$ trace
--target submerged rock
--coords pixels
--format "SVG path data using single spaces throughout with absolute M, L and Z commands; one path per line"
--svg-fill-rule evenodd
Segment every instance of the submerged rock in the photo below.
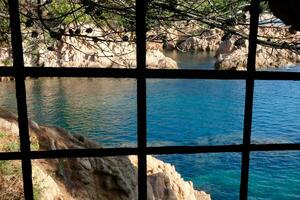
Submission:
M 117 156 L 113 157 L 68 158 L 33 160 L 33 182 L 40 188 L 39 199 L 46 200 L 58 199 L 73 200 L 87 200 L 91 199 L 112 200 L 134 200 L 138 198 L 137 191 L 137 156 Z M 210 195 L 205 192 L 194 190 L 192 182 L 185 182 L 172 165 L 163 162 L 151 156 L 147 156 L 147 176 L 148 200 L 157 200 L 161 199 L 170 200 L 211 200 Z M 46 150 L 67 149 L 101 148 L 99 144 L 89 140 L 80 135 L 72 134 L 61 128 L 50 126 L 42 126 L 29 120 L 29 129 L 31 138 L 35 137 L 38 142 L 40 151 Z M 0 131 L 7 134 L 18 135 L 17 116 L 0 108 Z

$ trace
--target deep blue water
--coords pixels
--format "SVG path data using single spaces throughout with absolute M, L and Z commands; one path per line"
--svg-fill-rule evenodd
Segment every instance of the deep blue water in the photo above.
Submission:
M 148 145 L 154 146 L 167 145 L 205 145 L 238 144 L 242 142 L 245 89 L 245 80 L 169 80 L 149 79 L 147 83 L 147 117 Z M 93 79 L 72 78 L 68 79 L 32 79 L 26 81 L 28 105 L 28 111 L 30 118 L 42 124 L 51 124 L 63 127 L 71 131 L 83 134 L 107 147 L 130 146 L 136 146 L 136 111 L 136 81 L 132 79 Z M 300 83 L 295 81 L 255 81 L 252 143 L 300 143 Z M 213 154 L 174 155 L 156 156 L 159 158 L 174 165 L 184 179 L 193 181 L 195 187 L 210 193 L 213 199 L 220 200 L 233 200 L 239 198 L 241 153 L 215 153 Z M 251 200 L 291 200 L 300 199 L 300 152 L 251 152 L 249 196 Z M 187 54 L 177 54 L 170 52 L 178 61 L 179 66 L 186 69 L 191 68 L 212 69 L 214 60 L 211 55 Z M 16 112 L 16 103 L 13 82 L 0 82 L 0 106 L 12 111 Z M 298 67 L 284 70 L 300 72 L 300 67 Z

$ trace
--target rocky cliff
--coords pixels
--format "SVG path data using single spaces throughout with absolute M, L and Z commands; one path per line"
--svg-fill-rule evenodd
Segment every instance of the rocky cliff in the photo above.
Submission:
M 289 27 L 285 26 L 276 24 L 277 18 L 270 14 L 262 14 L 260 17 L 260 22 L 267 21 L 271 21 L 265 25 L 260 25 L 258 29 L 258 39 L 265 43 L 265 45 L 257 45 L 256 58 L 256 69 L 271 68 L 276 68 L 290 66 L 294 66 L 300 63 L 300 56 L 299 51 L 293 49 L 291 45 L 298 43 L 300 36 L 300 32 L 291 33 Z M 215 65 L 217 69 L 224 70 L 246 70 L 247 64 L 248 52 L 248 48 L 249 44 L 248 41 L 238 36 L 230 36 L 224 39 L 220 44 L 216 52 L 216 61 Z M 245 26 L 242 32 L 245 36 L 249 36 L 249 28 Z M 234 29 L 243 29 L 240 27 L 235 25 Z M 279 45 L 280 46 L 272 46 L 272 43 Z M 274 26 L 270 26 L 271 23 Z M 271 22 L 274 21 L 273 24 Z
M 217 69 L 222 70 L 236 70 L 240 71 L 242 70 L 246 70 L 247 65 L 248 53 L 248 41 L 245 41 L 245 45 L 241 46 L 237 46 L 233 44 L 238 40 L 232 39 L 225 41 L 221 42 L 216 54 L 216 61 L 215 65 Z M 286 49 L 276 49 L 269 47 L 257 45 L 256 58 L 256 68 L 259 69 L 274 68 L 294 66 L 300 63 L 300 54 L 290 51 Z
M 113 200 L 133 200 L 137 199 L 137 156 L 118 156 L 114 157 L 74 158 L 32 160 L 34 188 L 39 188 L 38 199 L 49 200 L 57 199 L 72 200 L 106 199 Z M 184 181 L 172 165 L 163 162 L 151 156 L 147 156 L 148 196 L 148 200 L 210 200 L 210 196 L 204 192 L 195 190 L 192 183 Z M 57 127 L 47 126 L 42 126 L 30 120 L 29 127 L 33 150 L 77 149 L 90 148 L 101 148 L 99 145 L 79 135 L 71 134 L 65 130 Z M 6 135 L 5 138 L 15 138 L 15 142 L 18 137 L 17 117 L 11 113 L 0 108 L 0 129 L 1 135 Z M 7 150 L 5 148 L 0 146 L 0 151 Z
M 248 47 L 248 42 L 245 38 L 249 35 L 249 29 L 248 25 L 237 25 L 230 27 L 234 30 L 238 30 L 242 36 L 232 35 L 217 28 L 203 28 L 198 22 L 191 20 L 189 23 L 179 22 L 174 23 L 174 25 L 167 29 L 159 27 L 147 33 L 148 40 L 147 45 L 146 62 L 147 68 L 158 69 L 178 69 L 177 62 L 163 54 L 162 50 L 176 50 L 184 52 L 197 51 L 212 51 L 216 52 L 216 61 L 215 65 L 216 69 L 225 70 L 245 70 L 247 65 Z M 114 42 L 110 36 L 104 37 L 97 41 L 93 40 L 94 33 L 89 33 L 89 38 L 85 38 L 65 36 L 59 41 L 55 41 L 50 45 L 41 43 L 37 37 L 31 41 L 24 42 L 25 51 L 24 52 L 26 66 L 79 67 L 125 68 L 134 68 L 137 66 L 136 59 L 136 47 L 135 43 L 118 39 Z M 257 57 L 256 64 L 257 68 L 267 68 L 276 67 L 293 66 L 300 62 L 300 54 L 295 49 L 284 47 L 292 44 L 298 44 L 300 33 L 290 33 L 289 27 L 279 27 L 274 23 L 271 27 L 266 25 L 260 25 L 258 32 L 258 38 L 266 44 L 257 46 Z M 10 56 L 11 52 L 9 48 L 2 47 L 0 50 L 0 64 L 5 65 L 11 65 L 12 63 Z M 262 14 L 259 21 L 264 21 L 277 20 L 272 14 Z M 283 46 L 274 48 L 272 42 Z M 125 39 L 135 37 L 131 35 L 124 35 Z M 97 34 L 102 33 L 98 29 Z M 92 27 L 96 30 L 98 28 Z
M 136 59 L 136 44 L 127 40 L 133 36 L 128 33 L 124 33 L 123 38 L 119 35 L 108 35 L 101 29 L 93 26 L 85 25 L 81 29 L 86 31 L 92 27 L 94 32 L 83 34 L 87 37 L 73 36 L 64 36 L 58 40 L 51 40 L 51 42 L 45 42 L 45 38 L 41 34 L 37 37 L 29 37 L 23 40 L 24 52 L 24 62 L 26 66 L 40 67 L 44 66 L 49 67 L 87 67 L 110 68 L 137 68 Z M 154 49 L 148 48 L 146 55 L 146 67 L 154 69 L 177 69 L 177 63 L 169 57 L 164 56 L 164 54 L 156 48 Z M 0 65 L 8 66 L 12 64 L 12 52 L 8 45 L 0 46 Z

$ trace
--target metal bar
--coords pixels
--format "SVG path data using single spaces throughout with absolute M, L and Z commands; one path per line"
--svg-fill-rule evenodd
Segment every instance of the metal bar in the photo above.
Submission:
M 246 148 L 246 150 L 255 151 L 299 151 L 300 149 L 300 144 L 253 144 L 249 146 L 249 148 L 241 144 L 242 145 L 235 145 L 213 146 L 170 146 L 154 147 L 150 147 L 146 148 L 147 154 L 189 154 L 210 153 L 222 153 L 239 152 L 243 152 Z
M 44 159 L 67 158 L 90 157 L 96 157 L 119 156 L 134 155 L 138 155 L 140 149 L 136 148 L 102 148 L 100 149 L 66 149 L 46 151 L 31 151 L 29 155 L 30 159 Z M 152 154 L 188 154 L 211 153 L 222 153 L 239 152 L 243 152 L 244 147 L 241 143 L 240 145 L 230 145 L 208 146 L 172 146 L 150 147 L 146 147 L 145 151 L 147 155 Z M 284 143 L 280 144 L 251 144 L 249 148 L 251 152 L 258 151 L 265 151 L 263 152 L 271 151 L 300 151 L 300 143 Z M 0 160 L 19 160 L 23 157 L 21 152 L 0 152 Z
M 265 72 L 259 71 L 261 72 L 255 72 L 253 78 L 256 80 L 293 80 L 295 81 L 300 80 L 300 73 L 298 72 Z
M 137 49 L 136 47 L 137 52 L 136 57 L 137 55 L 137 69 L 138 73 L 137 80 L 137 125 L 138 151 L 139 149 L 138 156 L 138 199 L 143 200 L 147 199 L 147 170 L 146 147 L 147 143 L 146 138 L 146 93 L 146 80 L 145 76 L 146 62 L 146 0 L 136 0 L 136 41 Z
M 295 144 L 284 143 L 282 144 L 254 144 L 250 145 L 250 151 L 299 151 L 300 149 L 300 145 L 299 143 Z
M 110 69 L 98 68 L 35 68 L 31 67 L 33 68 L 25 68 L 25 75 L 29 77 L 101 77 L 128 78 L 135 78 L 139 75 L 136 69 L 116 69 L 108 68 Z
M 22 156 L 20 152 L 0 152 L 0 160 L 21 160 L 22 158 Z
M 147 199 L 146 155 L 151 154 L 179 154 L 212 153 L 242 152 L 242 164 L 240 194 L 240 199 L 247 199 L 248 187 L 249 165 L 250 151 L 287 151 L 300 150 L 300 144 L 251 144 L 251 129 L 253 105 L 254 80 L 300 80 L 299 72 L 255 72 L 255 65 L 256 48 L 257 38 L 258 12 L 259 0 L 251 0 L 251 19 L 248 62 L 247 67 L 248 71 L 227 71 L 205 70 L 154 70 L 146 69 L 146 35 L 145 16 L 146 14 L 145 1 L 140 0 L 136 0 L 136 9 L 137 59 L 138 66 L 137 69 L 112 69 L 90 68 L 39 68 L 30 67 L 23 69 L 24 65 L 22 47 L 22 42 L 18 9 L 18 2 L 14 0 L 9 2 L 10 19 L 13 38 L 12 43 L 14 64 L 14 68 L 0 67 L 0 76 L 16 76 L 16 91 L 18 107 L 20 133 L 21 147 L 21 152 L 0 152 L 0 160 L 9 160 L 22 159 L 22 166 L 25 196 L 26 199 L 32 199 L 31 159 L 59 158 L 76 157 L 97 157 L 131 155 L 138 155 L 139 162 L 138 177 L 139 199 Z M 138 136 L 138 148 L 89 149 L 44 151 L 30 152 L 30 145 L 28 129 L 26 98 L 24 77 L 95 77 L 99 78 L 103 77 L 118 78 L 136 78 L 137 82 Z M 243 144 L 239 145 L 209 146 L 177 146 L 147 147 L 146 116 L 146 78 L 175 79 L 230 79 L 246 80 L 246 93 Z
M 109 149 L 67 149 L 48 151 L 32 151 L 30 155 L 31 155 L 31 159 L 35 159 L 54 158 L 69 158 L 90 157 L 101 157 L 116 156 L 137 155 L 139 151 L 138 148 L 116 148 L 112 149 L 108 148 Z
M 250 76 L 246 80 L 246 92 L 245 101 L 244 120 L 243 141 L 242 164 L 241 174 L 240 195 L 240 200 L 247 200 L 248 198 L 249 171 L 250 150 L 251 138 L 252 117 L 253 109 L 253 104 L 254 82 L 253 75 L 255 71 L 257 40 L 258 25 L 259 15 L 259 10 L 260 0 L 251 0 L 250 19 L 249 47 L 248 49 L 247 72 Z
M 0 76 L 14 76 L 14 68 L 12 67 L 0 67 Z
M 16 88 L 16 92 L 18 115 L 18 119 L 20 142 L 20 146 L 22 158 L 22 170 L 23 178 L 24 196 L 26 200 L 32 200 L 33 198 L 32 174 L 31 161 L 29 156 L 30 150 L 30 141 L 28 127 L 27 109 L 26 100 L 26 94 L 24 78 L 24 63 L 23 56 L 22 37 L 20 23 L 19 9 L 18 0 L 8 0 L 9 9 L 12 44 L 13 60 L 13 66 L 15 78 Z
M 250 74 L 245 71 L 231 71 L 209 70 L 179 70 L 157 69 L 145 69 L 145 77 L 148 78 L 171 79 L 212 79 L 235 80 L 244 80 L 248 78 L 252 78 L 255 80 L 291 80 L 300 81 L 300 72 L 281 72 L 261 71 L 257 71 Z M 61 68 L 39 67 L 37 68 L 34 67 L 30 68 L 24 68 L 24 76 L 29 77 L 72 77 L 76 78 L 83 77 L 106 78 L 135 78 L 139 77 L 137 69 L 132 69 L 90 68 Z M 0 76 L 14 76 L 14 69 L 7 67 L 0 67 Z

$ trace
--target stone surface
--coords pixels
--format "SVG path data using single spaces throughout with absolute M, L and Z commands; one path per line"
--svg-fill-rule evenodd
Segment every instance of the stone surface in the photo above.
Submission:
M 59 187 L 51 176 L 43 171 L 39 165 L 34 163 L 32 166 L 32 175 L 33 183 L 36 187 L 36 191 L 37 189 L 39 193 L 39 199 L 37 200 L 52 200 L 60 198 L 66 199 L 67 198 L 63 198 L 62 192 L 61 192 Z
M 234 44 L 241 36 L 233 36 L 222 41 L 224 34 L 222 30 L 215 28 L 210 29 L 203 27 L 198 21 L 192 20 L 187 22 L 181 21 L 172 23 L 168 28 L 160 26 L 154 28 L 147 33 L 148 42 L 147 47 L 146 64 L 148 68 L 157 69 L 177 69 L 178 67 L 175 61 L 170 58 L 163 55 L 162 49 L 170 50 L 189 51 L 212 51 L 216 52 L 216 61 L 215 65 L 216 69 L 227 70 L 245 70 L 247 65 L 248 45 L 236 47 Z M 62 41 L 57 41 L 53 43 L 50 50 L 44 50 L 48 47 L 37 41 L 35 46 L 30 46 L 29 50 L 25 43 L 25 64 L 29 66 L 78 67 L 124 68 L 136 68 L 136 46 L 134 42 L 121 42 L 120 35 L 98 37 L 102 31 L 92 26 L 95 32 L 88 34 L 89 38 L 84 40 L 79 37 L 68 37 L 63 36 Z M 279 29 L 275 23 L 273 27 L 261 25 L 258 30 L 259 39 L 267 43 L 263 46 L 257 45 L 257 59 L 256 64 L 257 68 L 265 68 L 289 66 L 293 66 L 300 62 L 300 54 L 280 47 L 274 48 L 268 46 L 268 42 L 273 42 L 278 45 L 287 43 L 294 44 L 299 44 L 300 32 L 293 34 L 289 33 L 289 27 L 280 26 Z M 0 48 L 0 64 L 5 65 L 11 65 L 11 51 L 7 46 Z M 249 28 L 247 24 L 242 25 L 231 26 L 232 30 L 236 30 L 242 35 L 245 40 L 249 34 Z M 277 20 L 274 16 L 268 13 L 264 13 L 260 15 L 260 21 L 264 21 Z M 125 33 L 127 37 L 133 39 L 133 33 Z M 10 77 L 0 77 L 0 80 L 10 80 Z M 96 36 L 101 40 L 95 41 L 91 39 Z M 30 52 L 34 51 L 37 52 L 35 56 Z M 249 16 L 245 17 L 249 20 Z M 85 29 L 89 26 L 85 25 Z
M 172 59 L 168 57 L 164 56 L 164 55 L 161 51 L 157 50 L 149 50 L 151 51 L 147 51 L 146 56 L 146 66 L 150 68 L 157 69 L 177 69 L 178 67 L 176 62 Z
M 117 156 L 111 157 L 69 158 L 38 160 L 33 161 L 33 172 L 34 182 L 40 186 L 43 192 L 41 198 L 45 200 L 55 199 L 94 200 L 133 200 L 137 199 L 137 156 Z M 148 200 L 210 200 L 210 196 L 204 192 L 195 190 L 192 183 L 184 181 L 172 165 L 163 162 L 151 156 L 147 156 L 148 196 Z M 36 137 L 39 144 L 39 150 L 72 149 L 97 148 L 102 148 L 99 145 L 79 135 L 72 134 L 61 128 L 50 126 L 44 126 L 36 124 L 35 122 L 29 121 L 29 129 L 31 137 Z M 11 134 L 17 134 L 15 126 L 17 123 L 17 117 L 11 113 L 0 108 L 0 131 L 8 132 Z
M 93 27 L 95 33 L 99 35 L 88 34 L 89 37 L 97 36 L 100 41 L 96 42 L 89 38 L 83 39 L 80 37 L 72 36 L 74 37 L 67 36 L 63 36 L 61 40 L 53 42 L 52 46 L 48 46 L 42 42 L 41 38 L 38 40 L 32 38 L 32 41 L 24 42 L 24 61 L 26 66 L 66 67 L 85 67 L 108 68 L 136 68 L 136 46 L 134 42 L 128 42 L 120 41 L 119 36 L 99 36 L 101 32 L 100 28 Z M 147 62 L 147 67 L 156 69 L 165 68 L 177 69 L 177 65 L 175 61 L 168 57 L 164 56 L 162 52 L 157 50 L 162 50 L 162 44 L 156 44 L 152 43 L 147 50 L 147 60 L 151 60 L 151 62 Z M 8 51 L 8 47 L 0 48 L 0 65 L 12 65 L 11 56 L 11 51 Z M 1 78 L 0 81 L 5 80 L 11 78 Z M 155 59 L 156 57 L 160 57 L 160 59 Z M 30 44 L 35 42 L 35 45 Z
M 193 188 L 193 183 L 184 181 L 180 174 L 176 171 L 174 166 L 157 159 L 152 156 L 147 156 L 147 171 L 148 185 L 147 190 L 149 191 L 148 200 L 155 200 L 159 199 L 166 200 L 211 200 L 210 195 L 202 191 L 198 191 Z M 138 162 L 137 157 L 133 156 L 129 156 L 130 160 L 136 167 Z
M 298 63 L 300 63 L 300 54 L 295 53 L 285 49 L 276 49 L 259 45 L 258 44 L 256 54 L 256 67 L 257 69 L 285 67 L 294 66 Z M 237 48 L 233 45 L 231 41 L 224 41 L 220 46 L 216 55 L 216 61 L 215 65 L 217 69 L 224 70 L 246 70 L 247 65 L 248 49 L 248 43 L 246 47 Z
M 179 41 L 177 45 L 179 50 L 184 51 L 216 51 L 218 48 L 219 47 L 223 31 L 219 30 L 221 29 L 216 29 L 206 30 L 204 29 L 198 36 L 194 36 L 186 38 L 181 41 Z
M 288 27 L 284 27 L 278 28 L 276 26 L 272 27 L 264 26 L 259 26 L 258 33 L 259 39 L 268 44 L 268 42 L 273 42 L 278 45 L 282 45 L 277 48 L 270 46 L 266 45 L 257 45 L 256 58 L 256 68 L 259 69 L 274 68 L 295 66 L 296 64 L 300 63 L 300 56 L 299 52 L 286 49 L 284 46 L 290 44 L 299 42 L 300 36 L 300 31 L 295 34 L 291 34 Z M 229 39 L 225 40 L 221 42 L 219 47 L 216 52 L 216 61 L 215 65 L 217 69 L 224 70 L 246 70 L 248 53 L 248 41 L 245 42 L 245 45 L 237 46 L 234 45 L 235 42 L 241 38 L 238 36 L 233 36 Z M 275 20 L 274 16 L 268 14 L 264 14 L 259 17 L 261 21 L 270 19 Z M 249 30 L 245 29 L 243 33 L 247 36 L 249 34 Z M 237 25 L 236 29 L 240 29 Z

